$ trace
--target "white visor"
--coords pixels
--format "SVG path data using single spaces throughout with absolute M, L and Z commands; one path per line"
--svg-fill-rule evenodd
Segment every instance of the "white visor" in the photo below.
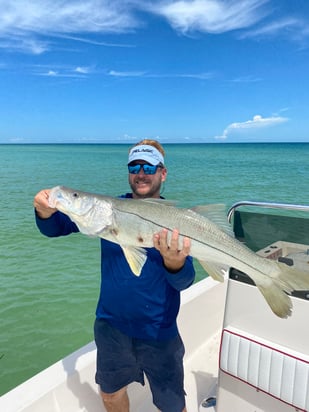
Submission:
M 131 149 L 129 154 L 128 163 L 129 164 L 134 161 L 139 160 L 143 160 L 148 163 L 152 165 L 158 165 L 160 164 L 164 165 L 164 158 L 162 154 L 154 147 L 150 145 L 137 145 Z

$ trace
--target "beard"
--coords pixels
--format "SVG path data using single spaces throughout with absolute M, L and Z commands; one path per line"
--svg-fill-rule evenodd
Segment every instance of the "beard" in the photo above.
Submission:
M 133 195 L 138 198 L 145 198 L 160 197 L 161 183 L 161 179 L 150 179 L 146 177 L 148 176 L 144 176 L 140 177 L 137 177 L 133 179 L 129 179 L 129 182 Z

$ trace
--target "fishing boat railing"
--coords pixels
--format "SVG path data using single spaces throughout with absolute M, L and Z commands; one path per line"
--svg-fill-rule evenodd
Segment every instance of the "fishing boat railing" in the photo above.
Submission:
M 288 210 L 301 211 L 305 211 L 309 212 L 309 205 L 288 204 L 282 203 L 263 202 L 251 201 L 241 201 L 232 205 L 229 209 L 227 215 L 228 221 L 231 222 L 233 216 L 237 208 L 245 206 L 249 206 L 267 208 L 277 209 Z

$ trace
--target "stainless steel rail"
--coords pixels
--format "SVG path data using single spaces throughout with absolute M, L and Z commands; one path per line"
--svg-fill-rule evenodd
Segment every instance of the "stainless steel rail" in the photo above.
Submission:
M 244 206 L 255 206 L 264 208 L 283 209 L 287 210 L 304 211 L 308 211 L 309 213 L 309 205 L 300 205 L 294 204 L 276 203 L 266 202 L 246 201 L 241 201 L 232 205 L 229 209 L 227 215 L 228 221 L 231 222 L 232 217 L 235 212 L 237 208 Z

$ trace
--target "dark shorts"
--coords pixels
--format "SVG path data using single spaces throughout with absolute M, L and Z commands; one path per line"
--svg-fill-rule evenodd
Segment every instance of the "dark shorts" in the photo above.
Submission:
M 183 364 L 184 346 L 179 335 L 169 341 L 152 341 L 137 339 L 129 337 L 118 330 L 110 326 L 106 321 L 100 319 L 95 321 L 94 330 L 95 340 L 97 347 L 97 363 L 96 382 L 104 393 L 113 393 L 135 381 L 144 385 L 144 372 L 147 377 L 152 393 L 154 405 L 163 412 L 181 412 L 185 406 L 184 377 Z

